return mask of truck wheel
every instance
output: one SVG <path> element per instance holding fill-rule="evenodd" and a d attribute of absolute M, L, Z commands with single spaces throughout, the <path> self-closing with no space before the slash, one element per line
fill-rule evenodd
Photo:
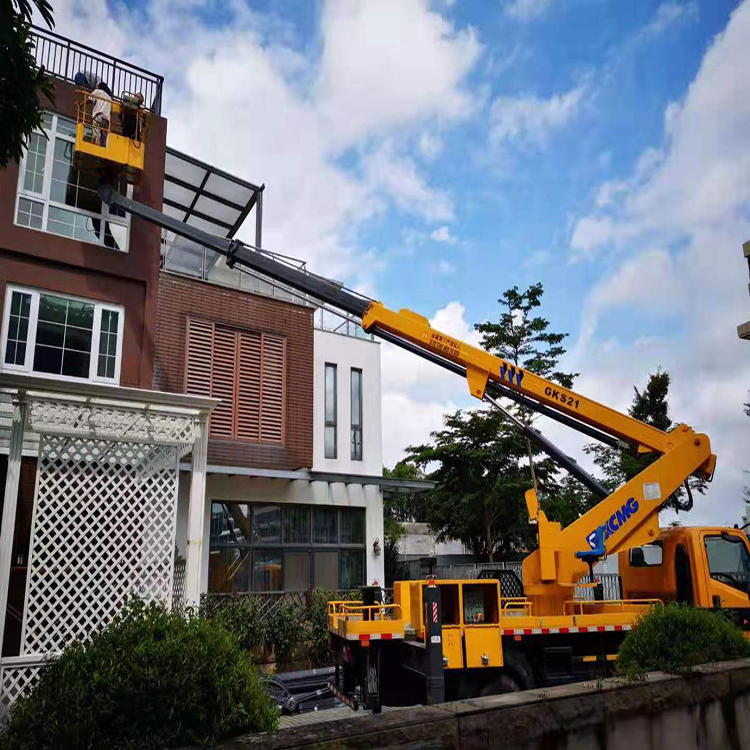
<path fill-rule="evenodd" d="M 512 674 L 506 673 L 492 679 L 483 686 L 479 693 L 480 697 L 488 696 L 512 692 L 517 692 L 523 690 Z"/>
<path fill-rule="evenodd" d="M 512 651 L 505 652 L 503 673 L 488 681 L 480 691 L 479 696 L 485 696 L 520 691 L 534 688 L 533 672 L 525 657 L 520 653 Z"/>

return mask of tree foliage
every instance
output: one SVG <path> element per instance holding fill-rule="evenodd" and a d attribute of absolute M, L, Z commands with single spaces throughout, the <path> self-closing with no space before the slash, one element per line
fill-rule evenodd
<path fill-rule="evenodd" d="M 563 521 L 574 520 L 588 503 L 587 492 L 574 480 L 559 482 L 556 465 L 533 445 L 529 448 L 526 438 L 498 410 L 480 409 L 445 414 L 443 429 L 432 433 L 430 443 L 408 448 L 408 460 L 426 470 L 436 467 L 429 476 L 438 485 L 426 498 L 426 516 L 440 540 L 459 538 L 474 554 L 491 559 L 529 549 L 535 542 L 535 533 L 529 526 L 524 494 L 532 485 L 527 456 L 531 450 L 540 498 L 552 517 Z M 550 322 L 535 313 L 541 305 L 543 286 L 539 282 L 521 292 L 515 285 L 500 297 L 501 313 L 498 321 L 478 323 L 474 328 L 481 333 L 483 347 L 506 360 L 570 388 L 577 374 L 561 371 L 559 361 L 565 352 L 563 342 L 567 334 L 549 331 Z M 532 418 L 530 411 L 510 404 L 507 409 L 528 424 Z"/>
<path fill-rule="evenodd" d="M 664 431 L 669 431 L 674 426 L 669 413 L 668 393 L 670 382 L 670 376 L 668 372 L 658 369 L 656 373 L 651 374 L 643 391 L 634 386 L 634 395 L 632 403 L 628 411 L 629 415 L 645 423 Z M 602 481 L 612 491 L 633 478 L 661 456 L 656 453 L 648 453 L 639 455 L 598 444 L 589 444 L 584 449 L 587 453 L 594 456 L 594 462 L 599 468 L 602 474 Z M 681 487 L 665 503 L 666 507 L 678 509 L 684 491 Z M 705 482 L 698 479 L 690 479 L 690 488 L 702 493 L 705 489 Z"/>
<path fill-rule="evenodd" d="M 559 361 L 566 351 L 562 344 L 568 333 L 554 333 L 549 331 L 549 321 L 542 317 L 532 315 L 539 306 L 544 292 L 542 283 L 535 283 L 522 292 L 515 286 L 507 290 L 498 301 L 503 311 L 498 322 L 484 322 L 475 325 L 475 329 L 482 334 L 481 345 L 488 351 L 540 376 L 550 379 L 567 388 L 571 388 L 577 373 L 566 373 L 557 369 Z"/>
<path fill-rule="evenodd" d="M 42 128 L 43 120 L 42 96 L 54 103 L 54 91 L 51 81 L 44 71 L 36 66 L 31 35 L 32 3 L 27 0 L 5 0 L 0 7 L 0 169 L 5 168 L 11 160 L 20 161 L 28 138 L 33 131 Z M 52 8 L 47 0 L 32 0 L 48 27 L 53 28 Z"/>

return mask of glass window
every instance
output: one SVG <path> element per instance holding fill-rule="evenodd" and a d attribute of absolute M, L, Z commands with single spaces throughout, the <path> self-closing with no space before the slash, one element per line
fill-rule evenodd
<path fill-rule="evenodd" d="M 365 510 L 356 508 L 341 508 L 341 535 L 340 540 L 341 544 L 364 544 L 365 538 Z"/>
<path fill-rule="evenodd" d="M 249 544 L 251 537 L 250 531 L 251 527 L 250 508 L 247 504 L 233 503 L 212 503 L 212 509 L 210 535 L 210 541 L 211 545 L 228 544 Z"/>
<path fill-rule="evenodd" d="M 253 505 L 253 542 L 257 544 L 281 543 L 281 507 L 277 505 Z"/>
<path fill-rule="evenodd" d="M 209 590 L 213 592 L 236 593 L 242 593 L 251 591 L 251 549 L 234 546 L 224 546 L 219 548 L 211 548 L 209 556 Z"/>
<path fill-rule="evenodd" d="M 312 587 L 333 589 L 358 587 L 364 583 L 366 570 L 365 539 L 365 510 L 361 508 L 338 508 L 334 507 L 214 501 L 211 505 L 210 537 L 209 592 L 274 591 L 301 591 Z M 338 549 L 339 540 L 347 549 Z"/>
<path fill-rule="evenodd" d="M 280 550 L 255 550 L 253 557 L 253 590 L 262 592 L 265 591 L 279 591 L 283 590 L 282 566 L 282 554 Z"/>
<path fill-rule="evenodd" d="M 315 507 L 313 515 L 313 542 L 317 544 L 338 542 L 337 525 L 337 519 L 338 513 L 335 508 L 323 508 Z"/>
<path fill-rule="evenodd" d="M 111 310 L 103 310 L 101 318 L 100 333 L 98 368 L 97 372 L 100 377 L 114 378 L 116 357 L 117 350 L 118 330 L 119 312 Z"/>
<path fill-rule="evenodd" d="M 89 172 L 81 172 L 73 166 L 75 145 L 76 123 L 59 115 L 44 114 L 44 131 L 31 134 L 19 174 L 18 190 L 19 196 L 16 220 L 19 225 L 41 230 L 126 252 L 128 247 L 129 216 L 120 209 L 110 209 L 98 196 L 99 175 Z M 124 194 L 129 188 L 123 179 L 118 188 Z"/>
<path fill-rule="evenodd" d="M 84 378 L 89 377 L 89 372 L 94 313 L 94 305 L 41 293 L 40 297 L 33 369 L 37 372 Z"/>
<path fill-rule="evenodd" d="M 31 133 L 28 143 L 28 149 L 25 158 L 25 168 L 23 172 L 23 190 L 35 193 L 42 195 L 44 188 L 44 180 L 46 161 L 47 143 L 47 139 L 43 133 Z"/>
<path fill-rule="evenodd" d="M 284 516 L 284 543 L 289 544 L 310 544 L 310 508 L 302 506 L 285 506 L 283 510 Z"/>
<path fill-rule="evenodd" d="M 339 552 L 339 589 L 353 589 L 364 585 L 364 551 L 360 550 L 343 550 Z"/>
<path fill-rule="evenodd" d="M 38 202 L 28 200 L 23 198 L 19 198 L 18 213 L 17 218 L 20 225 L 36 229 L 41 229 L 43 224 L 43 219 L 44 205 Z"/>
<path fill-rule="evenodd" d="M 122 312 L 102 304 L 33 290 L 20 289 L 9 286 L 6 295 L 7 311 L 2 332 L 3 353 L 0 365 L 7 365 L 25 372 L 82 379 L 99 379 L 116 383 L 119 378 L 119 366 L 121 351 Z"/>
<path fill-rule="evenodd" d="M 337 369 L 335 364 L 325 364 L 325 411 L 324 444 L 325 458 L 331 458 L 335 459 L 337 456 L 337 437 L 336 433 L 337 421 Z"/>
<path fill-rule="evenodd" d="M 631 567 L 640 567 L 661 566 L 663 559 L 663 551 L 661 542 L 645 545 L 631 549 L 629 555 L 629 563 Z"/>
<path fill-rule="evenodd" d="M 710 573 L 712 578 L 746 592 L 750 594 L 750 555 L 747 550 L 746 546 L 740 538 L 727 535 L 725 536 L 706 537 L 705 542 Z"/>
<path fill-rule="evenodd" d="M 314 555 L 314 584 L 316 588 L 323 588 L 335 590 L 339 588 L 338 577 L 338 557 L 339 553 L 335 551 L 316 551 Z"/>
<path fill-rule="evenodd" d="M 283 574 L 284 584 L 283 588 L 287 591 L 294 591 L 307 590 L 310 586 L 311 553 L 309 551 L 299 552 L 285 552 Z"/>
<path fill-rule="evenodd" d="M 31 303 L 31 295 L 18 291 L 12 291 L 11 295 L 9 320 L 5 358 L 5 364 L 24 366 L 26 359 L 26 351 L 28 338 Z"/>
<path fill-rule="evenodd" d="M 362 371 L 358 369 L 351 369 L 351 460 L 362 460 Z"/>

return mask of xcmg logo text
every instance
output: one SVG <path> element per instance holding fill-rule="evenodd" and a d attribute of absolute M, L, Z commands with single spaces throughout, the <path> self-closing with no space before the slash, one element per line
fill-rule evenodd
<path fill-rule="evenodd" d="M 587 541 L 593 551 L 601 548 L 606 540 L 628 522 L 632 515 L 638 511 L 639 505 L 638 501 L 634 498 L 630 498 L 623 506 L 610 516 L 606 523 L 600 526 L 587 536 Z"/>

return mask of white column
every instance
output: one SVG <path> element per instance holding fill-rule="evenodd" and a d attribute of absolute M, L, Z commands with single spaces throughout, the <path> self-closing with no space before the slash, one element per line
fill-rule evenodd
<path fill-rule="evenodd" d="M 196 605 L 200 604 L 201 582 L 201 567 L 204 539 L 205 519 L 206 476 L 208 431 L 207 415 L 202 414 L 198 423 L 195 442 L 192 453 L 191 478 L 189 499 L 186 559 L 186 605 Z"/>
<path fill-rule="evenodd" d="M 20 393 L 13 399 L 14 407 L 11 429 L 7 471 L 4 494 L 4 501 L 2 519 L 2 524 L 0 528 L 0 654 L 2 653 L 8 596 L 11 560 L 20 475 L 26 411 L 25 393 Z"/>

